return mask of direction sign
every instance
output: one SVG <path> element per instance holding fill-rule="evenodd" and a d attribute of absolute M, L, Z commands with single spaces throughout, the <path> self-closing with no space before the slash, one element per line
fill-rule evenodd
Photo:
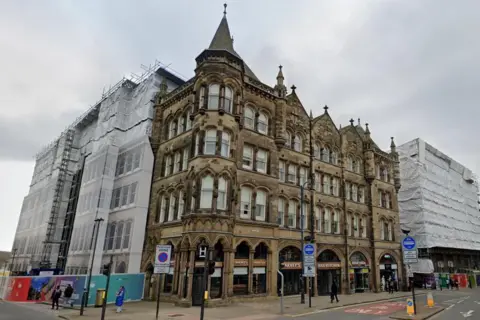
<path fill-rule="evenodd" d="M 409 236 L 408 236 L 404 238 L 402 242 L 403 248 L 407 250 L 412 250 L 416 248 L 416 242 L 414 238 Z"/>
<path fill-rule="evenodd" d="M 304 265 L 303 276 L 306 277 L 315 277 L 316 273 L 316 250 L 315 245 L 311 244 L 305 244 L 303 250 L 303 267 Z"/>
<path fill-rule="evenodd" d="M 157 245 L 156 248 L 155 260 L 154 271 L 155 274 L 168 273 L 169 271 L 171 260 L 171 249 L 172 249 L 170 245 Z"/>

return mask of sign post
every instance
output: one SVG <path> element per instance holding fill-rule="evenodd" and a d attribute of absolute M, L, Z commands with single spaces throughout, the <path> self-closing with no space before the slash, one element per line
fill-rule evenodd
<path fill-rule="evenodd" d="M 407 298 L 407 313 L 409 316 L 413 316 L 414 314 L 415 313 L 413 300 L 409 298 L 408 300 Z"/>
<path fill-rule="evenodd" d="M 305 278 L 309 278 L 309 283 L 311 284 L 313 281 L 313 279 L 316 275 L 316 246 L 313 244 L 308 243 L 304 245 L 303 250 L 303 275 Z M 312 292 L 310 292 L 309 296 L 309 307 L 311 307 L 311 300 Z M 310 284 L 309 289 L 311 291 L 313 287 Z"/>
<path fill-rule="evenodd" d="M 155 274 L 165 274 L 169 272 L 171 260 L 171 251 L 172 247 L 169 245 L 157 245 L 156 248 L 154 271 Z M 156 319 L 158 320 L 160 300 L 160 276 L 159 276 L 157 288 L 157 298 L 156 315 Z"/>
<path fill-rule="evenodd" d="M 418 262 L 418 253 L 415 239 L 407 234 L 405 238 L 404 238 L 402 242 L 403 256 L 404 263 L 407 265 L 409 274 L 408 274 L 410 280 L 410 275 L 411 277 L 410 286 L 411 284 L 412 296 L 413 312 L 416 316 L 416 304 L 413 274 L 411 271 L 410 264 Z M 407 307 L 408 309 L 408 304 Z"/>

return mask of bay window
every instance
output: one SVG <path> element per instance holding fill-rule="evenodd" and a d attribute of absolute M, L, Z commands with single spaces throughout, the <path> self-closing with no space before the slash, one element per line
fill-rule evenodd
<path fill-rule="evenodd" d="M 226 132 L 222 132 L 221 139 L 221 156 L 227 158 L 230 156 L 230 135 Z"/>
<path fill-rule="evenodd" d="M 225 112 L 230 113 L 232 113 L 233 97 L 233 91 L 229 87 L 225 87 L 224 96 L 224 108 Z"/>
<path fill-rule="evenodd" d="M 220 85 L 217 84 L 213 84 L 209 86 L 208 97 L 208 104 L 207 108 L 210 110 L 216 110 L 219 108 L 220 92 Z"/>
<path fill-rule="evenodd" d="M 267 134 L 268 130 L 268 119 L 266 115 L 262 113 L 259 113 L 257 124 L 257 131 L 263 134 Z"/>
<path fill-rule="evenodd" d="M 250 129 L 254 129 L 254 124 L 255 114 L 252 108 L 248 107 L 246 107 L 244 111 L 244 124 L 245 128 Z"/>
<path fill-rule="evenodd" d="M 200 209 L 211 209 L 212 207 L 213 195 L 213 188 L 214 180 L 212 176 L 208 175 L 203 178 L 201 182 L 201 192 L 200 205 Z"/>
<path fill-rule="evenodd" d="M 204 150 L 203 154 L 208 155 L 215 155 L 216 148 L 217 132 L 214 130 L 207 130 L 205 134 L 205 137 Z"/>
<path fill-rule="evenodd" d="M 220 177 L 218 183 L 218 189 L 217 208 L 219 210 L 226 210 L 227 206 L 227 180 L 222 177 Z"/>

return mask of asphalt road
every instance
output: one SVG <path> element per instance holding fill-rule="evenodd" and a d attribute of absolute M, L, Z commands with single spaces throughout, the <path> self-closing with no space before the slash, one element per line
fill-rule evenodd
<path fill-rule="evenodd" d="M 45 306 L 45 312 L 39 312 L 39 311 L 29 307 L 24 304 L 20 304 L 0 301 L 0 320 L 49 320 L 58 319 L 53 311 L 50 310 L 48 306 Z"/>
<path fill-rule="evenodd" d="M 387 320 L 394 313 L 405 309 L 406 305 L 406 298 L 401 298 L 391 301 L 371 303 L 362 305 L 336 308 L 337 309 L 324 310 L 308 315 L 292 318 L 299 320 L 313 320 L 324 319 L 347 320 Z M 433 292 L 435 303 L 449 309 L 442 312 L 430 319 L 441 320 L 460 320 L 464 319 L 469 320 L 480 319 L 480 289 L 471 290 L 469 289 L 465 289 L 458 291 L 454 291 L 446 290 Z M 426 305 L 426 295 L 417 296 L 417 305 L 420 304 Z M 473 310 L 472 315 L 468 317 L 469 310 Z M 459 312 L 466 312 L 466 318 Z"/>

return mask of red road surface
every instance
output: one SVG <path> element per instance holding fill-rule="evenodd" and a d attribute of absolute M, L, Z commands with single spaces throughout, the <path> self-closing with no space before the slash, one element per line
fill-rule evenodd
<path fill-rule="evenodd" d="M 386 302 L 382 303 L 357 307 L 345 310 L 346 313 L 366 314 L 373 315 L 388 315 L 406 308 L 406 303 L 400 302 Z"/>

